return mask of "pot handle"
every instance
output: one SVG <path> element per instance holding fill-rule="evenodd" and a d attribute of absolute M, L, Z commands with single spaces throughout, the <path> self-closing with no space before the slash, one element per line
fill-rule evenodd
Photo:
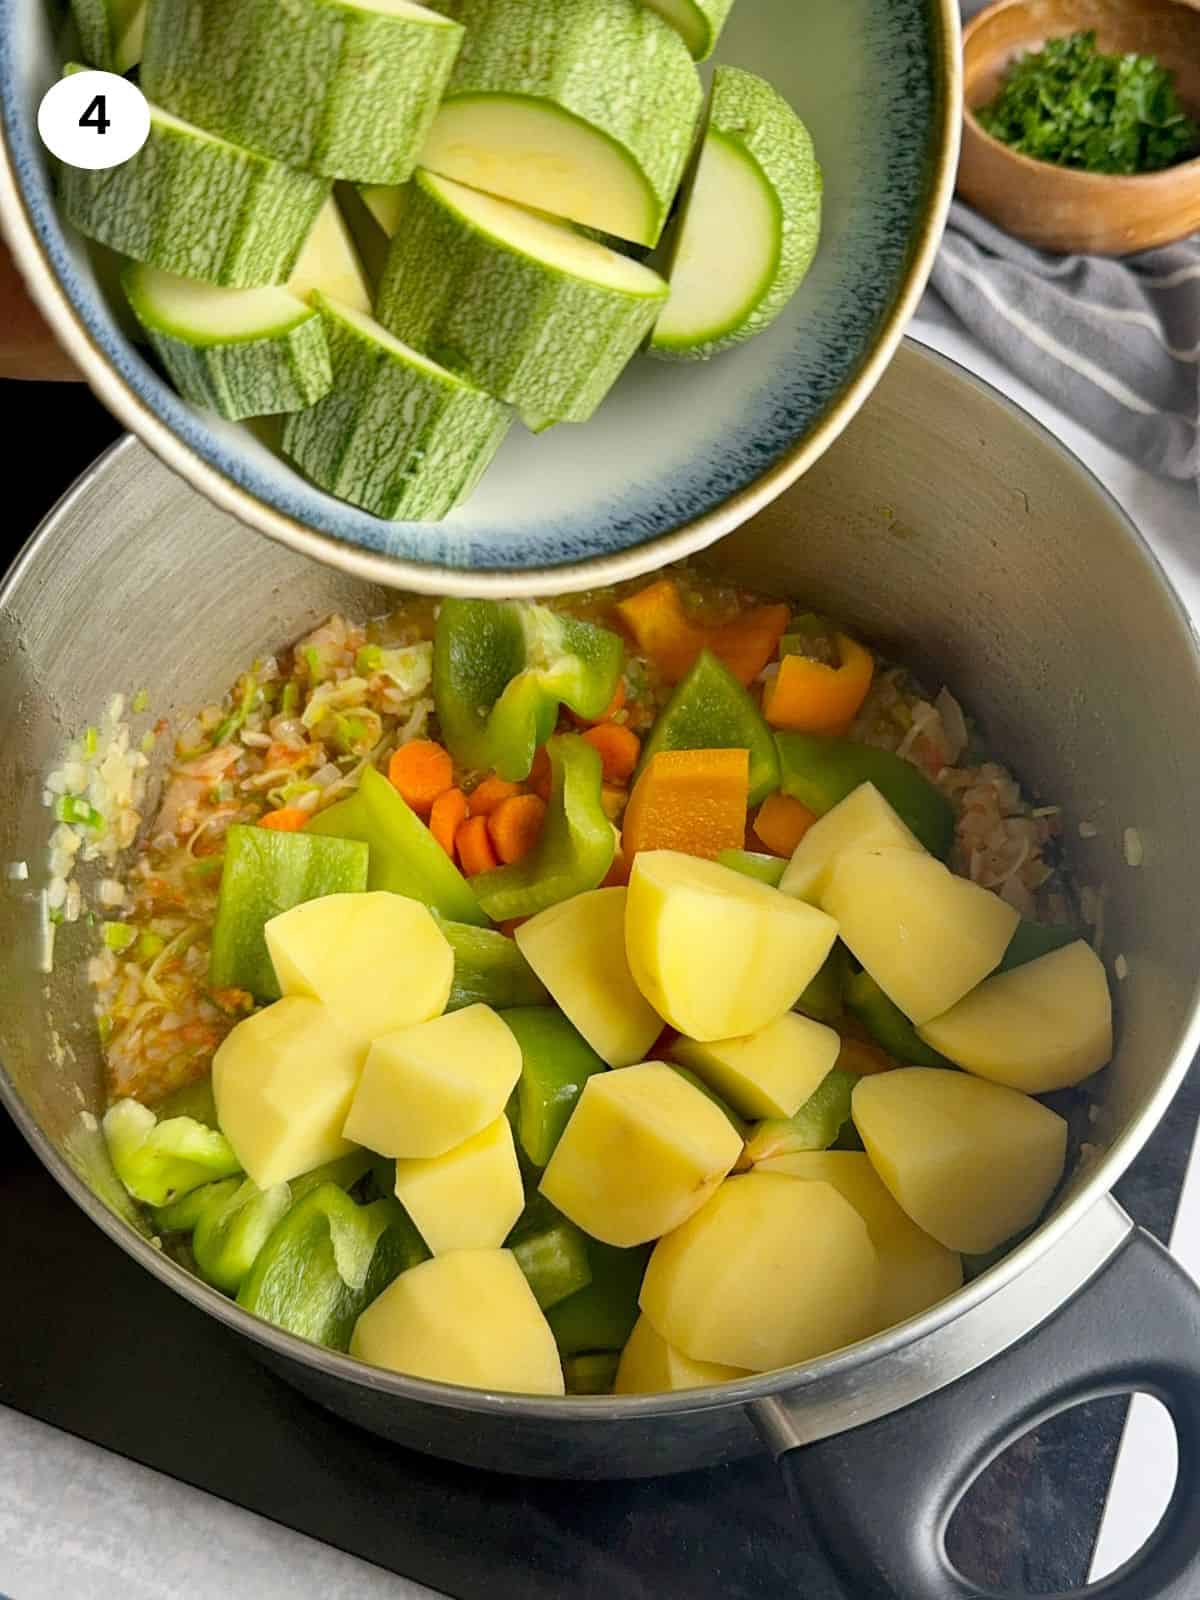
<path fill-rule="evenodd" d="M 871 1423 L 818 1442 L 785 1451 L 779 1461 L 793 1498 L 802 1506 L 854 1600 L 1015 1600 L 1014 1592 L 979 1588 L 952 1566 L 945 1545 L 946 1528 L 957 1505 L 980 1472 L 1016 1440 L 1043 1421 L 1088 1399 L 1140 1391 L 1158 1398 L 1173 1418 L 1178 1440 L 1178 1476 L 1169 1506 L 1156 1530 L 1137 1554 L 1100 1583 L 1059 1596 L 1057 1600 L 1195 1600 L 1200 1591 L 1200 1359 L 1200 1288 L 1148 1233 L 1136 1228 L 1099 1273 L 1056 1314 L 1007 1352 L 931 1396 Z"/>

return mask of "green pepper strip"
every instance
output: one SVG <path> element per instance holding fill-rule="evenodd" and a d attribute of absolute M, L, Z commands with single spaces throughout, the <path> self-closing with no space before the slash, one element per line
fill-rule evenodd
<path fill-rule="evenodd" d="M 781 733 L 775 739 L 780 761 L 782 790 L 820 816 L 826 813 L 863 783 L 871 781 L 925 847 L 942 860 L 948 856 L 954 838 L 954 814 L 949 802 L 932 783 L 911 763 L 893 753 L 847 739 L 801 733 Z"/>
<path fill-rule="evenodd" d="M 846 977 L 846 951 L 839 941 L 835 941 L 829 955 L 793 1008 L 816 1021 L 833 1024 L 843 1013 L 843 989 Z"/>
<path fill-rule="evenodd" d="M 866 1029 L 871 1036 L 894 1060 L 909 1065 L 939 1068 L 953 1068 L 953 1063 L 925 1043 L 918 1035 L 911 1022 L 864 969 L 849 979 L 845 992 L 847 1009 Z"/>
<path fill-rule="evenodd" d="M 835 1067 L 827 1075 L 810 1098 L 791 1119 L 769 1119 L 760 1123 L 752 1130 L 744 1156 L 753 1163 L 778 1156 L 826 1149 L 833 1145 L 851 1114 L 851 1097 L 858 1076 Z"/>
<path fill-rule="evenodd" d="M 197 1220 L 191 1242 L 198 1272 L 207 1282 L 229 1294 L 236 1294 L 275 1226 L 292 1204 L 289 1184 L 281 1183 L 263 1191 L 247 1177 L 232 1194 L 214 1199 Z"/>
<path fill-rule="evenodd" d="M 778 887 L 788 863 L 785 859 L 738 848 L 722 850 L 717 857 L 718 863 L 769 886 Z"/>
<path fill-rule="evenodd" d="M 429 830 L 382 773 L 370 765 L 364 770 L 357 792 L 319 813 L 306 827 L 303 833 L 358 840 L 370 846 L 367 888 L 397 893 L 422 902 L 444 918 L 483 927 L 488 922 L 467 882 Z"/>
<path fill-rule="evenodd" d="M 589 1285 L 550 1308 L 547 1318 L 561 1353 L 567 1357 L 587 1352 L 620 1350 L 627 1341 L 639 1315 L 638 1299 L 652 1247 L 648 1245 L 625 1249 L 609 1246 L 588 1238 L 587 1249 L 592 1278 Z"/>
<path fill-rule="evenodd" d="M 613 1350 L 589 1352 L 563 1358 L 563 1368 L 566 1393 L 573 1395 L 598 1395 L 611 1393 L 620 1361 L 620 1352 Z"/>
<path fill-rule="evenodd" d="M 440 926 L 454 953 L 455 964 L 451 992 L 445 1010 L 451 1011 L 481 1002 L 503 1012 L 516 1007 L 539 1007 L 548 1004 L 549 994 L 512 939 L 495 930 L 442 920 Z"/>
<path fill-rule="evenodd" d="M 103 1119 L 103 1129 L 115 1172 L 132 1196 L 146 1204 L 160 1207 L 213 1180 L 241 1172 L 240 1163 L 223 1135 L 188 1116 L 179 1116 L 160 1122 L 151 1111 L 129 1098 L 111 1106 Z"/>
<path fill-rule="evenodd" d="M 211 949 L 209 979 L 213 989 L 244 988 L 258 1000 L 278 999 L 281 991 L 266 945 L 264 930 L 267 921 L 301 903 L 339 892 L 362 892 L 367 887 L 369 854 L 367 845 L 354 840 L 236 825 L 229 827 Z"/>
<path fill-rule="evenodd" d="M 442 738 L 458 762 L 469 770 L 494 771 L 509 781 L 522 781 L 529 776 L 536 751 L 553 734 L 561 704 L 587 719 L 601 716 L 613 697 L 623 664 L 624 646 L 617 634 L 544 607 L 524 602 L 449 599 L 442 602 L 434 638 L 434 695 Z"/>
<path fill-rule="evenodd" d="M 638 773 L 660 751 L 722 748 L 745 749 L 749 752 L 749 804 L 756 807 L 780 784 L 780 767 L 773 736 L 748 691 L 717 657 L 705 649 L 679 684 L 655 723 L 640 755 Z"/>
<path fill-rule="evenodd" d="M 996 971 L 1008 971 L 1039 958 L 1078 940 L 1080 936 L 1078 930 L 1066 926 L 1041 924 L 1023 918 L 1015 932 Z"/>
<path fill-rule="evenodd" d="M 541 1195 L 534 1194 L 506 1241 L 506 1247 L 513 1252 L 541 1308 L 546 1310 L 587 1286 L 592 1281 L 586 1236 Z"/>
<path fill-rule="evenodd" d="M 522 1069 L 517 1091 L 516 1130 L 521 1148 L 535 1167 L 544 1168 L 553 1153 L 588 1077 L 607 1069 L 604 1062 L 561 1012 L 551 1006 L 510 1009 L 502 1017 L 516 1038 L 522 1054 Z"/>
<path fill-rule="evenodd" d="M 552 789 L 544 827 L 536 847 L 520 861 L 476 876 L 471 885 L 484 912 L 495 921 L 531 916 L 550 906 L 599 886 L 608 872 L 615 850 L 615 834 L 601 802 L 602 769 L 599 754 L 578 735 L 559 735 L 545 744 L 551 765 Z"/>

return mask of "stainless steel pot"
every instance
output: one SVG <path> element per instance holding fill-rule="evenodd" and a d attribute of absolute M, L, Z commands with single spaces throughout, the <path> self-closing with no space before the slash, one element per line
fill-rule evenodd
<path fill-rule="evenodd" d="M 908 344 L 858 422 L 805 479 L 707 559 L 757 586 L 805 596 L 955 688 L 1023 780 L 1098 831 L 1069 845 L 1081 882 L 1104 887 L 1106 957 L 1124 956 L 1129 976 L 1118 984 L 1119 1044 L 1087 1155 L 1041 1228 L 998 1267 L 913 1322 L 822 1361 L 713 1390 L 647 1398 L 550 1401 L 459 1390 L 373 1370 L 261 1324 L 173 1264 L 138 1229 L 111 1173 L 93 1117 L 102 1109 L 101 1076 L 83 973 L 84 929 L 61 930 L 54 974 L 39 976 L 37 890 L 50 816 L 40 803 L 41 780 L 71 733 L 96 716 L 110 692 L 150 684 L 156 710 L 174 716 L 219 693 L 255 651 L 290 638 L 332 609 L 382 610 L 387 595 L 254 537 L 184 486 L 130 439 L 112 450 L 59 505 L 0 591 L 0 860 L 30 862 L 31 880 L 3 879 L 0 937 L 8 953 L 0 981 L 0 1094 L 42 1159 L 81 1208 L 150 1272 L 244 1337 L 257 1355 L 318 1401 L 383 1436 L 439 1456 L 509 1472 L 590 1478 L 674 1472 L 768 1447 L 783 1459 L 859 1594 L 933 1600 L 981 1594 L 950 1568 L 941 1537 L 953 1507 L 981 1466 L 1035 1420 L 1089 1395 L 1141 1388 L 1161 1395 L 1180 1432 L 1180 1487 L 1162 1528 L 1132 1569 L 1092 1594 L 1178 1600 L 1200 1594 L 1200 1528 L 1186 1501 L 1200 1466 L 1200 1294 L 1107 1195 L 1163 1114 L 1200 1043 L 1194 925 L 1200 902 L 1200 658 L 1194 633 L 1161 571 L 1122 513 L 1077 462 L 1012 405 L 947 362 Z M 1123 840 L 1131 827 L 1141 840 L 1142 864 L 1128 865 Z"/>

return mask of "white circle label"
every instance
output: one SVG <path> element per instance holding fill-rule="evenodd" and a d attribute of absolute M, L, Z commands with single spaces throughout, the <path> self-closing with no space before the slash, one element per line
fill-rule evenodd
<path fill-rule="evenodd" d="M 38 130 L 45 145 L 60 161 L 75 167 L 96 170 L 112 168 L 130 159 L 143 147 L 150 133 L 150 114 L 148 102 L 136 84 L 116 74 L 88 69 L 68 75 L 54 84 L 41 101 L 38 113 Z"/>

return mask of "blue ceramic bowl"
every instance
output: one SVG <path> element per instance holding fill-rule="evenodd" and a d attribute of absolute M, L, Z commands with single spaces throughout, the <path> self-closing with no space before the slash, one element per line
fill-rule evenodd
<path fill-rule="evenodd" d="M 797 107 L 812 132 L 825 175 L 825 223 L 820 253 L 800 292 L 769 333 L 710 364 L 676 367 L 638 358 L 592 422 L 533 437 L 516 427 L 470 502 L 441 524 L 384 523 L 313 488 L 245 427 L 227 424 L 181 401 L 126 335 L 77 237 L 59 218 L 48 161 L 36 135 L 35 108 L 63 59 L 46 0 L 0 0 L 0 218 L 21 268 L 51 325 L 102 401 L 169 464 L 209 498 L 266 535 L 365 578 L 422 591 L 511 594 L 570 590 L 634 575 L 706 546 L 752 515 L 813 464 L 859 409 L 889 361 L 926 281 L 951 197 L 960 119 L 958 0 L 738 0 L 716 58 L 766 75 Z"/>

